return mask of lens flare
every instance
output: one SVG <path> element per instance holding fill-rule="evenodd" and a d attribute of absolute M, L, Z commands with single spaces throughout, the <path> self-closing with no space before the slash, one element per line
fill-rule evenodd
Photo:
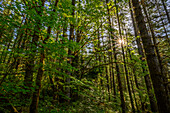
<path fill-rule="evenodd" d="M 124 40 L 120 39 L 118 40 L 120 44 L 124 44 Z"/>

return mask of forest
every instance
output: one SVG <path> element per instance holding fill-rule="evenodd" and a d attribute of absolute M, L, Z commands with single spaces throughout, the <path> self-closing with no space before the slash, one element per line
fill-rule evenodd
<path fill-rule="evenodd" d="M 170 113 L 170 37 L 170 0 L 0 0 L 0 113 Z"/>

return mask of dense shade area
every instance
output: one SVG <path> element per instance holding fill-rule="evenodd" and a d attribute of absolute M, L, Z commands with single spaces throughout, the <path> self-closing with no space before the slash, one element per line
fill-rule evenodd
<path fill-rule="evenodd" d="M 168 113 L 170 110 L 170 31 L 169 27 L 170 25 L 169 9 L 170 5 L 167 0 L 2 0 L 0 3 L 0 113 L 148 113 L 152 112 L 157 113 Z"/>

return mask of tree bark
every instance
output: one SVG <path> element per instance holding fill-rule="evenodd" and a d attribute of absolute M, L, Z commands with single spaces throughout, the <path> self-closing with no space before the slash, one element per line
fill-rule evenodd
<path fill-rule="evenodd" d="M 157 112 L 158 110 L 156 101 L 154 95 L 152 91 L 152 85 L 150 79 L 149 74 L 147 74 L 144 76 L 146 87 L 147 87 L 147 91 L 149 98 L 152 112 Z M 145 58 L 143 50 L 143 48 L 140 42 L 140 38 L 137 38 L 136 40 L 138 48 L 138 52 L 140 56 L 141 54 L 141 58 L 139 58 L 143 61 L 142 62 L 146 61 L 143 59 Z M 134 29 L 135 35 L 136 38 L 138 36 L 138 32 L 137 28 L 138 29 L 135 22 L 135 17 L 134 19 L 133 13 L 131 8 L 131 4 L 130 0 L 129 1 L 129 3 L 131 15 Z M 143 72 L 144 74 L 147 70 L 146 69 L 142 67 Z M 144 111 L 144 106 L 142 101 L 142 107 Z M 139 86 L 136 87 L 139 89 Z M 135 80 L 136 82 L 136 78 L 135 76 Z"/>
<path fill-rule="evenodd" d="M 160 113 L 164 113 L 168 111 L 170 111 L 170 107 L 169 100 L 167 100 L 167 97 L 164 85 L 163 84 L 163 79 L 161 74 L 161 70 L 160 68 L 158 59 L 155 53 L 155 51 L 154 47 L 152 43 L 151 37 L 149 35 L 145 24 L 143 15 L 141 9 L 140 5 L 139 4 L 139 0 L 132 0 L 132 2 L 135 14 L 135 18 L 138 26 L 144 47 L 146 57 L 149 68 L 149 70 L 153 84 L 157 101 L 158 103 L 158 108 Z"/>
<path fill-rule="evenodd" d="M 142 4 L 144 12 L 146 16 L 147 22 L 148 22 L 149 28 L 151 32 L 152 37 L 154 46 L 155 48 L 159 63 L 161 71 L 161 73 L 163 78 L 165 89 L 168 97 L 169 93 L 169 90 L 167 86 L 168 80 L 166 74 L 163 72 L 164 68 L 162 62 L 161 56 L 160 55 L 159 48 L 158 48 L 156 39 L 153 27 L 152 26 L 151 19 L 148 14 L 145 6 L 145 5 L 144 1 Z"/>

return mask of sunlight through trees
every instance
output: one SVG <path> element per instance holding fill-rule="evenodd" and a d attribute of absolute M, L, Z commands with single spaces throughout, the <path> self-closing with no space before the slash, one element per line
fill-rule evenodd
<path fill-rule="evenodd" d="M 168 10 L 170 3 L 166 0 L 2 0 L 0 3 L 0 113 L 147 113 L 151 112 L 156 113 L 168 113 L 170 110 L 170 32 L 169 26 L 170 19 Z"/>

